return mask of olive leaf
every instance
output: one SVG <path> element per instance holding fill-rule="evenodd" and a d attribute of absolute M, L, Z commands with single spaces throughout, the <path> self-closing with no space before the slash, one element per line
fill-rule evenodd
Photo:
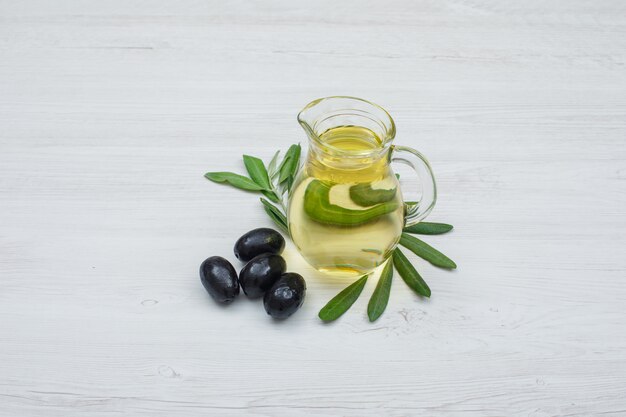
<path fill-rule="evenodd" d="M 271 189 L 269 177 L 264 164 L 262 160 L 256 157 L 248 155 L 243 155 L 244 164 L 249 175 L 252 180 L 261 186 L 265 189 Z"/>
<path fill-rule="evenodd" d="M 299 144 L 298 143 L 294 149 L 294 154 L 292 159 L 290 163 L 290 174 L 289 174 L 292 180 L 294 179 L 297 173 L 300 166 L 301 150 L 301 145 Z"/>
<path fill-rule="evenodd" d="M 452 230 L 454 226 L 447 224 L 443 223 L 423 222 L 418 223 L 418 224 L 404 228 L 403 232 L 409 233 L 427 235 L 437 235 L 446 233 Z"/>
<path fill-rule="evenodd" d="M 354 303 L 358 299 L 367 281 L 368 275 L 364 275 L 356 281 L 347 287 L 332 299 L 319 311 L 318 315 L 321 320 L 325 322 L 334 321 L 346 312 Z"/>
<path fill-rule="evenodd" d="M 393 264 L 398 271 L 405 283 L 418 294 L 426 297 L 430 297 L 431 291 L 429 287 L 399 248 L 396 248 L 393 253 Z"/>
<path fill-rule="evenodd" d="M 287 186 L 287 190 L 290 191 L 294 182 L 295 178 L 294 176 L 290 176 L 287 181 L 286 186 Z"/>
<path fill-rule="evenodd" d="M 267 197 L 270 200 L 275 203 L 279 203 L 281 201 L 279 197 L 272 191 L 261 191 L 261 193 Z"/>
<path fill-rule="evenodd" d="M 313 180 L 307 186 L 304 197 L 304 211 L 311 219 L 321 223 L 333 225 L 348 225 L 353 226 L 366 223 L 395 210 L 398 206 L 396 201 L 374 205 L 369 208 L 361 210 L 348 209 L 331 203 L 329 198 L 330 186 L 324 182 L 317 180 Z"/>
<path fill-rule="evenodd" d="M 270 180 L 274 178 L 274 177 L 277 172 L 276 167 L 278 159 L 280 153 L 279 149 L 274 155 L 271 160 L 269 164 L 267 169 Z"/>
<path fill-rule="evenodd" d="M 280 202 L 279 198 L 271 189 L 271 185 L 268 173 L 262 160 L 254 156 L 244 155 L 243 158 L 246 169 L 251 179 L 266 190 L 261 191 L 267 198 L 276 203 Z"/>
<path fill-rule="evenodd" d="M 385 310 L 388 303 L 392 281 L 393 275 L 393 266 L 391 261 L 388 260 L 381 274 L 374 292 L 371 297 L 369 302 L 367 311 L 370 322 L 372 322 L 379 318 Z"/>
<path fill-rule="evenodd" d="M 205 174 L 206 178 L 214 182 L 221 183 L 227 183 L 237 188 L 250 191 L 259 191 L 264 190 L 264 188 L 245 176 L 229 172 L 209 172 Z"/>
<path fill-rule="evenodd" d="M 290 146 L 290 147 L 286 153 L 282 163 L 279 170 L 280 173 L 278 182 L 283 183 L 293 177 L 297 171 L 299 167 L 299 162 L 301 150 L 301 146 L 299 144 L 295 144 Z"/>
<path fill-rule="evenodd" d="M 272 204 L 267 200 L 263 198 L 259 199 L 262 203 L 265 211 L 268 215 L 285 233 L 289 234 L 288 226 L 288 222 L 286 217 L 277 207 Z"/>
<path fill-rule="evenodd" d="M 292 148 L 292 147 L 296 146 L 296 144 L 292 144 L 285 153 L 285 155 L 284 155 L 280 165 L 278 167 L 277 171 L 280 172 L 284 169 L 283 168 L 290 158 L 290 152 L 289 152 Z"/>
<path fill-rule="evenodd" d="M 456 269 L 457 264 L 445 255 L 426 243 L 415 237 L 405 233 L 401 234 L 400 244 L 434 265 L 446 269 Z"/>
<path fill-rule="evenodd" d="M 394 199 L 396 192 L 396 188 L 390 189 L 373 189 L 370 183 L 361 183 L 350 187 L 349 192 L 350 199 L 359 206 L 365 207 L 369 207 L 380 203 L 384 203 Z"/>
<path fill-rule="evenodd" d="M 283 158 L 283 159 L 277 171 L 278 177 L 278 182 L 279 184 L 284 183 L 288 176 L 289 167 L 288 165 L 292 157 L 292 153 L 290 153 L 290 152 L 292 148 L 290 147 Z M 294 146 L 293 144 L 292 147 Z"/>

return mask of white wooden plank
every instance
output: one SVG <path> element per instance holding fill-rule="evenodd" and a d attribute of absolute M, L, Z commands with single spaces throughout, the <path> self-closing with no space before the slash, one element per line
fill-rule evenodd
<path fill-rule="evenodd" d="M 330 416 L 561 416 L 626 415 L 626 334 L 624 328 L 626 254 L 626 5 L 619 1 L 495 1 L 287 2 L 44 1 L 0 2 L 0 415 L 36 416 L 111 415 Z M 306 275 L 309 291 L 304 308 L 284 324 L 271 322 L 259 303 L 241 299 L 226 309 L 215 305 L 200 287 L 196 268 L 205 257 L 219 253 L 235 262 L 231 246 L 242 232 L 269 223 L 254 196 L 208 183 L 201 175 L 209 169 L 243 169 L 238 157 L 245 151 L 269 159 L 275 150 L 304 139 L 294 115 L 310 99 L 333 94 L 351 94 L 374 100 L 389 109 L 398 123 L 398 143 L 417 147 L 430 158 L 438 178 L 441 198 L 431 218 L 456 225 L 451 235 L 424 238 L 458 262 L 458 272 L 441 271 L 414 259 L 433 291 L 432 300 L 419 300 L 396 278 L 387 312 L 374 324 L 367 323 L 365 296 L 338 322 L 326 326 L 315 317 L 319 308 L 345 284 L 315 274 L 290 244 L 285 254 L 290 268 Z"/>

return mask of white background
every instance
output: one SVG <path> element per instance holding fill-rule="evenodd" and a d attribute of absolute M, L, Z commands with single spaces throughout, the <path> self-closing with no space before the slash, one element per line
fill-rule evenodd
<path fill-rule="evenodd" d="M 0 1 L 0 414 L 4 416 L 397 416 L 626 416 L 626 4 L 622 1 L 543 0 L 345 1 L 9 1 Z M 434 293 L 430 301 L 417 298 L 396 276 L 387 312 L 371 325 L 364 310 L 376 280 L 370 280 L 362 298 L 337 322 L 324 326 L 316 312 L 346 283 L 324 279 L 305 264 L 291 245 L 285 252 L 289 268 L 306 276 L 309 291 L 303 308 L 287 322 L 273 323 L 259 303 L 242 298 L 227 308 L 218 307 L 199 285 L 198 266 L 205 257 L 221 254 L 236 263 L 231 248 L 237 237 L 252 228 L 271 225 L 253 195 L 208 182 L 202 176 L 207 170 L 244 170 L 239 155 L 249 153 L 268 159 L 275 150 L 306 139 L 294 117 L 313 98 L 338 94 L 355 95 L 381 104 L 393 114 L 398 126 L 397 143 L 415 147 L 428 156 L 437 175 L 440 198 L 429 220 L 455 224 L 452 234 L 424 238 L 459 263 L 457 272 L 439 270 L 411 256 Z"/>

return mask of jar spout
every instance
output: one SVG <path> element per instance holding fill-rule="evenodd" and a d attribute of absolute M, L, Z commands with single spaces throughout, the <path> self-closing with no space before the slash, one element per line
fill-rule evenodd
<path fill-rule="evenodd" d="M 384 151 L 388 149 L 395 136 L 395 125 L 390 115 L 381 107 L 375 104 L 359 98 L 343 96 L 334 96 L 314 100 L 304 107 L 298 115 L 298 121 L 313 144 L 323 145 L 321 138 L 323 138 L 325 133 L 333 129 L 341 127 L 358 127 L 367 130 L 380 140 L 380 147 L 377 151 Z"/>
<path fill-rule="evenodd" d="M 310 103 L 301 110 L 298 115 L 298 121 L 301 126 L 304 130 L 308 137 L 311 141 L 315 142 L 319 141 L 319 137 L 316 132 L 315 128 L 316 122 L 319 116 L 319 107 L 317 107 L 322 99 L 316 100 Z"/>

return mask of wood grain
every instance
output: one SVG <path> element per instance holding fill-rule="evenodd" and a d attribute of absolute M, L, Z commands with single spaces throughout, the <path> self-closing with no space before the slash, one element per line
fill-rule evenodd
<path fill-rule="evenodd" d="M 453 1 L 209 1 L 0 1 L 0 416 L 94 416 L 117 415 L 176 416 L 575 416 L 626 415 L 626 217 L 626 3 L 619 1 Z M 424 238 L 458 263 L 458 272 L 441 271 L 411 256 L 434 293 L 430 300 L 419 300 L 396 278 L 387 311 L 374 325 L 366 322 L 367 295 L 336 323 L 324 325 L 315 314 L 345 284 L 316 275 L 290 245 L 286 252 L 289 267 L 306 275 L 309 290 L 304 308 L 284 324 L 270 321 L 259 303 L 241 299 L 225 309 L 214 305 L 200 285 L 196 271 L 203 258 L 219 254 L 235 261 L 231 246 L 241 233 L 269 222 L 254 196 L 209 183 L 201 176 L 208 170 L 244 169 L 238 157 L 245 152 L 269 159 L 275 150 L 305 139 L 294 118 L 298 110 L 313 98 L 339 94 L 356 95 L 382 104 L 395 116 L 399 143 L 416 147 L 429 157 L 438 179 L 440 198 L 430 220 L 455 224 L 452 234 Z M 363 295 L 372 292 L 376 281 L 371 279 Z"/>

